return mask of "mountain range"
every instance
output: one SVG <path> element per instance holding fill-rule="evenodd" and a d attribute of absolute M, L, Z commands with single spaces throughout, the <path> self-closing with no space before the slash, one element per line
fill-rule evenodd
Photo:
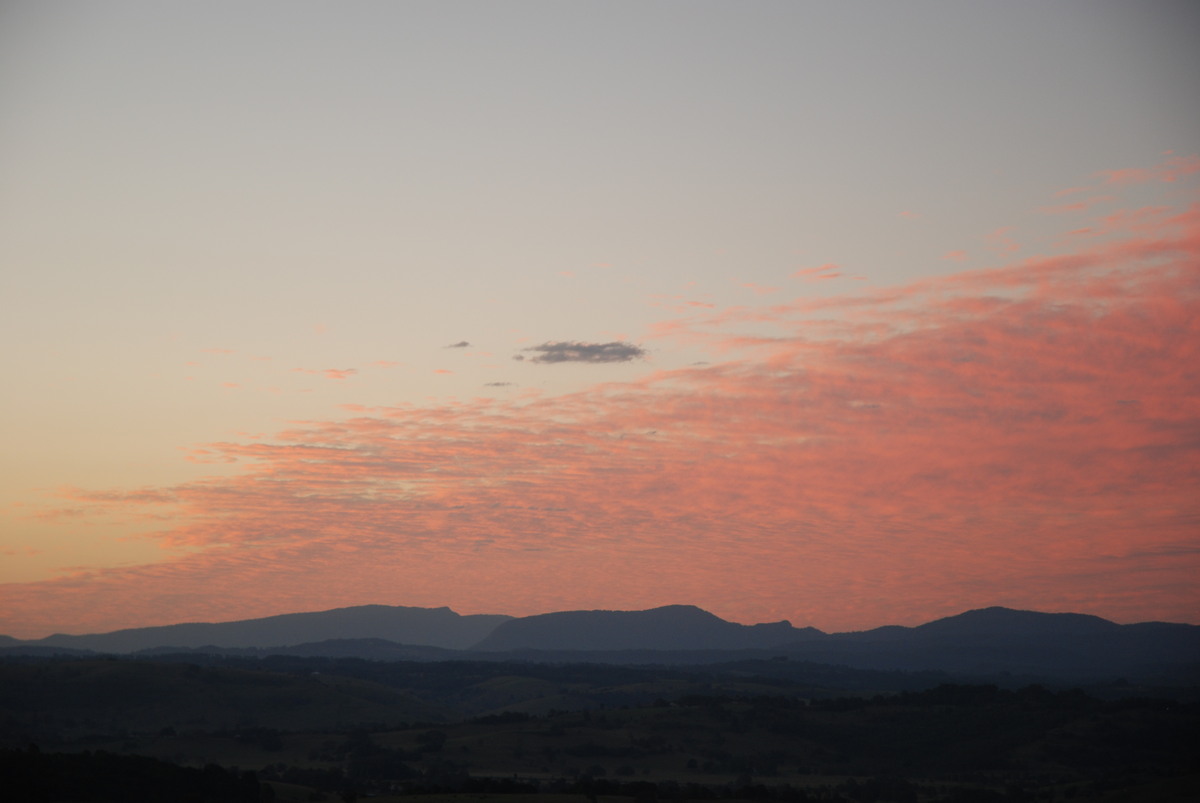
<path fill-rule="evenodd" d="M 169 647 L 191 649 L 203 647 L 242 648 L 271 648 L 336 639 L 383 639 L 399 643 L 454 649 L 467 649 L 488 635 L 500 624 L 513 618 L 505 615 L 459 615 L 447 607 L 434 608 L 376 605 L 364 605 L 317 612 L 295 613 L 221 623 L 190 623 L 120 630 L 102 634 L 76 635 L 55 634 L 39 640 L 0 642 L 0 647 L 20 645 L 62 649 L 117 653 L 130 653 L 150 649 Z"/>
<path fill-rule="evenodd" d="M 566 611 L 517 618 L 503 615 L 459 615 L 450 609 L 370 605 L 220 623 L 189 623 L 85 635 L 55 635 L 25 642 L 0 635 L 0 654 L 204 652 L 370 658 L 376 660 L 515 660 L 563 663 L 702 664 L 752 657 L 799 660 L 864 669 L 950 672 L 962 675 L 1014 674 L 1029 677 L 1083 678 L 1156 677 L 1200 685 L 1200 626 L 1157 622 L 1123 625 L 1085 614 L 1023 611 L 997 607 L 974 610 L 914 627 L 887 626 L 865 631 L 829 634 L 810 627 L 798 628 L 786 621 L 752 625 L 735 624 L 692 605 L 674 605 L 639 611 Z"/>

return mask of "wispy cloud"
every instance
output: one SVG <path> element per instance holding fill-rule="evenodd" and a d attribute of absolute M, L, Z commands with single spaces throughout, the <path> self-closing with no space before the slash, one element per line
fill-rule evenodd
<path fill-rule="evenodd" d="M 525 352 L 532 352 L 533 356 L 528 358 L 531 362 L 542 363 L 562 363 L 567 362 L 590 363 L 603 363 L 626 362 L 644 358 L 647 354 L 645 349 L 629 343 L 618 341 L 603 343 L 591 343 L 575 341 L 553 341 L 523 349 L 514 359 L 523 360 Z"/>
<path fill-rule="evenodd" d="M 806 281 L 818 281 L 842 277 L 841 266 L 834 263 L 827 263 L 820 266 L 807 268 L 802 268 L 797 270 L 791 274 L 793 278 L 797 278 Z"/>
<path fill-rule="evenodd" d="M 779 291 L 780 287 L 762 285 L 751 282 L 745 282 L 738 285 L 745 289 L 747 289 L 758 295 L 768 295 L 773 294 Z"/>
<path fill-rule="evenodd" d="M 1013 226 L 1005 226 L 997 229 L 990 233 L 985 237 L 985 241 L 992 250 L 997 253 L 1004 254 L 1011 253 L 1020 250 L 1020 244 L 1011 236 L 1015 229 Z"/>
<path fill-rule="evenodd" d="M 1040 207 L 1038 211 L 1044 214 L 1061 214 L 1086 211 L 1098 204 L 1116 201 L 1115 197 L 1111 195 L 1102 195 L 1088 198 L 1084 200 L 1071 203 Z"/>
<path fill-rule="evenodd" d="M 445 346 L 445 348 L 450 349 L 456 349 L 467 348 L 471 346 L 470 342 L 463 340 Z"/>
<path fill-rule="evenodd" d="M 353 377 L 358 373 L 357 369 L 336 369 L 332 368 L 322 369 L 295 368 L 294 372 L 323 376 L 328 379 L 339 380 L 344 380 Z"/>
<path fill-rule="evenodd" d="M 1172 156 L 1153 168 L 1130 168 L 1102 171 L 1096 174 L 1105 184 L 1114 185 L 1141 184 L 1156 182 L 1173 183 L 1187 176 L 1200 172 L 1200 154 L 1186 156 Z"/>

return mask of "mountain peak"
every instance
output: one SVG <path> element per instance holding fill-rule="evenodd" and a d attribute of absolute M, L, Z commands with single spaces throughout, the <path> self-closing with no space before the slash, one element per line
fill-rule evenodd
<path fill-rule="evenodd" d="M 1094 615 L 1071 613 L 1050 613 L 993 606 L 985 608 L 970 610 L 960 614 L 932 621 L 914 628 L 919 632 L 943 635 L 959 632 L 981 635 L 1024 634 L 1049 635 L 1065 633 L 1096 633 L 1107 632 L 1120 626 L 1110 621 Z"/>

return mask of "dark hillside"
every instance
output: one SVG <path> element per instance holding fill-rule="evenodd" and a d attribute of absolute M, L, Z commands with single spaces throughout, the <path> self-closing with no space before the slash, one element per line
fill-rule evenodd
<path fill-rule="evenodd" d="M 25 644 L 95 650 L 99 652 L 124 653 L 160 647 L 196 648 L 204 646 L 262 648 L 315 642 L 338 638 L 382 638 L 401 643 L 460 649 L 477 642 L 510 617 L 501 615 L 459 615 L 447 607 L 433 609 L 401 606 L 365 605 L 308 613 L 297 613 L 222 623 L 188 623 L 155 627 L 127 629 L 103 634 L 81 635 L 55 635 Z"/>
<path fill-rule="evenodd" d="M 447 710 L 413 698 L 396 689 L 367 680 L 318 674 L 287 674 L 254 670 L 121 660 L 60 660 L 43 663 L 0 663 L 0 735 L 10 740 L 61 741 L 92 733 L 155 733 L 168 727 L 178 731 L 220 731 L 252 726 L 285 729 L 349 727 L 362 722 L 401 722 L 443 720 Z"/>
<path fill-rule="evenodd" d="M 615 650 L 719 650 L 769 648 L 821 634 L 812 628 L 798 629 L 786 621 L 748 626 L 726 621 L 695 606 L 673 605 L 642 611 L 579 611 L 559 612 L 513 619 L 500 625 L 487 637 L 472 647 L 478 651 L 505 651 L 525 649 L 594 651 Z"/>
<path fill-rule="evenodd" d="M 867 631 L 837 634 L 788 646 L 787 654 L 803 659 L 869 669 L 930 670 L 980 676 L 1004 673 L 1089 681 L 1122 677 L 1159 678 L 1187 684 L 1200 683 L 1200 625 L 1153 623 L 1121 625 L 1094 616 L 1066 613 L 1044 613 L 993 607 L 942 619 L 911 628 L 892 626 Z"/>

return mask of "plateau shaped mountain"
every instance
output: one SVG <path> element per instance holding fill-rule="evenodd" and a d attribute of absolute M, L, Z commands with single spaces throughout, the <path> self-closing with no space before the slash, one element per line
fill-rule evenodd
<path fill-rule="evenodd" d="M 659 650 L 722 650 L 767 649 L 822 634 L 813 628 L 797 629 L 786 621 L 765 624 L 745 625 L 729 622 L 697 607 L 688 605 L 672 605 L 641 611 L 596 610 L 556 612 L 513 619 L 503 623 L 471 649 L 479 651 L 545 650 L 564 651 Z"/>
<path fill-rule="evenodd" d="M 311 643 L 334 639 L 384 639 L 403 644 L 425 645 L 453 649 L 463 649 L 478 641 L 511 617 L 503 615 L 460 615 L 447 607 L 429 608 L 377 605 L 364 605 L 317 612 L 296 613 L 221 623 L 191 623 L 119 630 L 110 633 L 86 635 L 53 635 L 40 640 L 21 642 L 26 646 L 84 649 L 98 652 L 129 653 L 156 648 L 171 647 L 190 649 L 205 647 L 243 648 L 266 648 Z"/>

